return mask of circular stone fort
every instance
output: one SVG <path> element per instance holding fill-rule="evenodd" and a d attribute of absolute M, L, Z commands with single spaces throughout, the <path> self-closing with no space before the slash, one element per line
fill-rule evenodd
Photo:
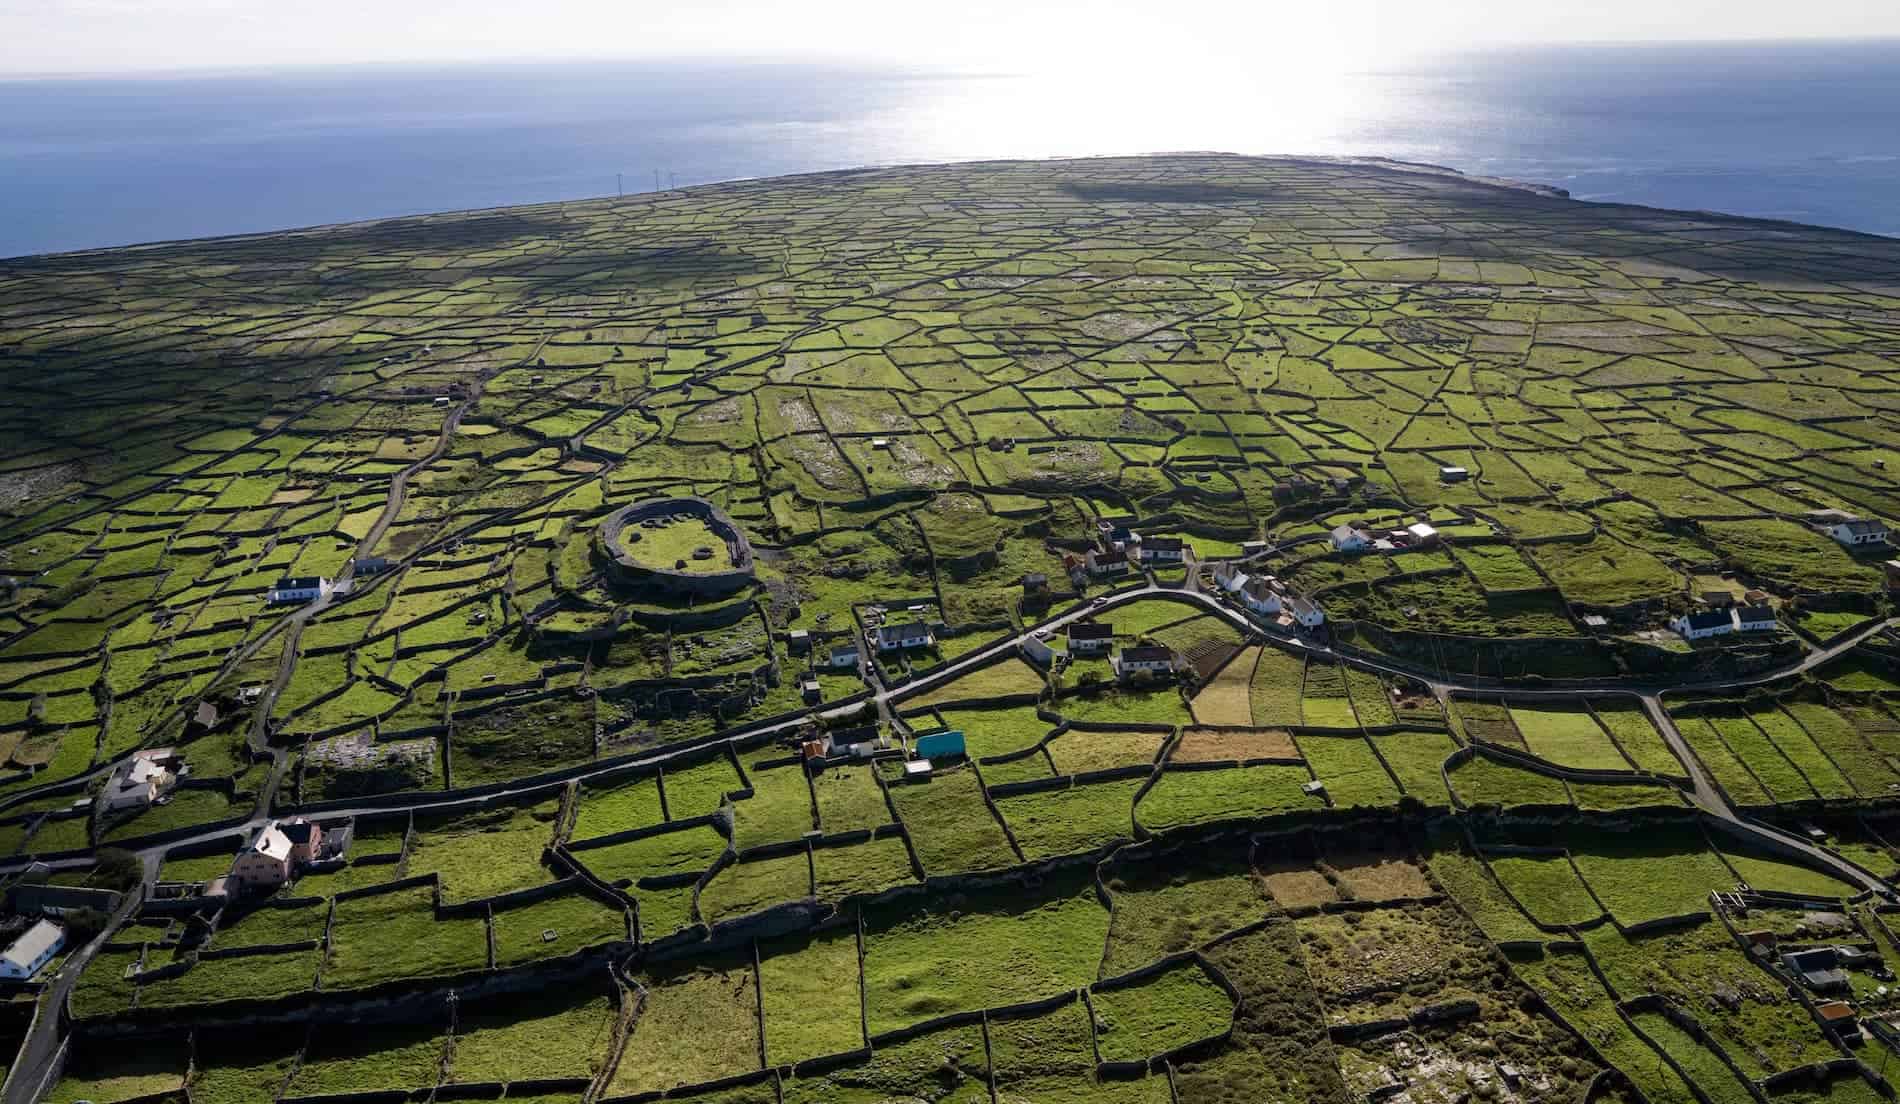
<path fill-rule="evenodd" d="M 708 501 L 690 496 L 636 502 L 611 514 L 596 531 L 596 548 L 614 582 L 633 588 L 675 596 L 724 597 L 749 586 L 754 578 L 752 551 L 745 536 L 725 513 Z"/>

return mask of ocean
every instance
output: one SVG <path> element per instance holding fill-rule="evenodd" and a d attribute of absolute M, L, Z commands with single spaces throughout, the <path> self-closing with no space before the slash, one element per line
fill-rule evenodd
<path fill-rule="evenodd" d="M 0 81 L 0 257 L 420 213 L 527 203 L 865 165 L 1012 157 L 1079 156 L 1182 150 L 1384 156 L 1563 187 L 1579 198 L 1787 219 L 1900 237 L 1900 41 L 1858 43 L 1559 47 L 1454 55 L 1388 68 L 1274 82 L 1271 70 L 1143 80 L 1141 74 L 943 74 L 863 67 L 715 62 L 521 64 L 310 70 L 187 77 Z"/>

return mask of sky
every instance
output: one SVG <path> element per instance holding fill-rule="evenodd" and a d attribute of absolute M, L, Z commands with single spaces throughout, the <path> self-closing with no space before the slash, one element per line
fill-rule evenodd
<path fill-rule="evenodd" d="M 0 0 L 0 75 L 19 76 L 503 59 L 716 57 L 855 61 L 920 69 L 1054 73 L 1127 67 L 1132 80 L 1226 64 L 1297 72 L 1341 65 L 1376 65 L 1421 53 L 1510 44 L 1900 36 L 1900 3 L 1890 0 L 1605 0 L 1568 4 L 1545 0 L 965 0 L 950 4 L 897 0 L 31 0 Z"/>

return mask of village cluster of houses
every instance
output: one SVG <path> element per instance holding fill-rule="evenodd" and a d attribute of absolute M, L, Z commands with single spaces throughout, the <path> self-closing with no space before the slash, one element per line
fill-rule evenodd
<path fill-rule="evenodd" d="M 1714 592 L 1703 599 L 1708 608 L 1682 614 L 1669 621 L 1669 628 L 1687 640 L 1693 641 L 1734 633 L 1774 632 L 1779 626 L 1777 613 L 1762 592 L 1751 591 L 1743 604 L 1734 604 L 1729 592 Z"/>
<path fill-rule="evenodd" d="M 1064 567 L 1077 589 L 1083 589 L 1090 581 L 1103 582 L 1127 576 L 1138 567 L 1164 567 L 1182 564 L 1193 558 L 1193 547 L 1180 537 L 1138 534 L 1124 522 L 1105 520 L 1098 522 L 1099 534 L 1097 545 L 1086 550 L 1080 555 L 1070 554 L 1064 556 Z"/>
<path fill-rule="evenodd" d="M 1343 524 L 1334 528 L 1329 535 L 1331 545 L 1338 552 L 1357 553 L 1369 550 L 1391 552 L 1430 547 L 1439 543 L 1440 534 L 1434 526 L 1424 521 L 1378 533 L 1363 524 Z"/>
<path fill-rule="evenodd" d="M 1825 1026 L 1844 1037 L 1858 1036 L 1861 1026 L 1858 1012 L 1851 1000 L 1852 986 L 1850 970 L 1861 970 L 1884 982 L 1894 978 L 1875 948 L 1848 943 L 1788 944 L 1774 931 L 1760 930 L 1739 933 L 1749 955 L 1812 994 L 1815 1012 Z M 1836 916 L 1841 932 L 1852 931 L 1845 917 Z"/>
<path fill-rule="evenodd" d="M 1165 677 L 1179 670 L 1179 659 L 1171 648 L 1158 645 L 1127 645 L 1116 648 L 1113 624 L 1097 621 L 1079 621 L 1067 626 L 1067 659 L 1097 659 L 1106 657 L 1116 678 L 1125 681 L 1143 674 L 1152 677 Z M 1041 666 L 1049 667 L 1065 657 L 1065 653 L 1055 650 L 1042 633 L 1025 637 L 1022 647 L 1025 658 Z"/>
<path fill-rule="evenodd" d="M 1316 629 L 1325 623 L 1324 610 L 1309 598 L 1295 594 L 1275 576 L 1249 574 L 1234 564 L 1223 564 L 1215 569 L 1215 581 L 1226 594 L 1253 613 L 1266 618 L 1286 617 L 1303 629 Z"/>

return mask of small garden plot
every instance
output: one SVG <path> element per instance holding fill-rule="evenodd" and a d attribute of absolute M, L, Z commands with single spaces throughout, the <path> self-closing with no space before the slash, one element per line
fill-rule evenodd
<path fill-rule="evenodd" d="M 1359 723 L 1346 687 L 1342 666 L 1309 660 L 1306 668 L 1301 700 L 1302 724 L 1315 727 L 1357 728 Z"/>
<path fill-rule="evenodd" d="M 1133 839 L 1133 800 L 1146 779 L 1136 778 L 1075 785 L 1068 788 L 997 797 L 995 802 L 1027 861 L 1084 853 Z"/>
<path fill-rule="evenodd" d="M 1262 648 L 1258 646 L 1241 651 L 1195 694 L 1190 704 L 1195 721 L 1200 724 L 1244 727 L 1253 723 L 1250 686 Z"/>
<path fill-rule="evenodd" d="M 759 944 L 760 978 L 768 1065 L 779 1067 L 813 1058 L 854 1050 L 865 1045 L 861 1021 L 858 948 L 855 927 L 846 926 Z"/>
<path fill-rule="evenodd" d="M 1692 1011 L 1751 1078 L 1834 1057 L 1836 1053 L 1801 1005 L 1782 985 L 1743 955 L 1720 924 L 1711 922 L 1630 941 L 1607 925 L 1585 933 L 1585 942 L 1618 994 L 1655 992 Z"/>
<path fill-rule="evenodd" d="M 507 1082 L 596 1076 L 605 1063 L 619 1011 L 617 996 L 610 989 L 589 994 L 563 987 L 560 991 L 461 1004 L 457 1014 L 449 1081 L 454 1083 Z"/>
<path fill-rule="evenodd" d="M 803 765 L 794 764 L 768 768 L 748 767 L 748 775 L 754 791 L 753 796 L 734 802 L 734 836 L 736 845 L 742 848 L 798 839 L 815 828 L 811 789 Z"/>
<path fill-rule="evenodd" d="M 1234 1010 L 1232 999 L 1195 963 L 1185 963 L 1129 988 L 1097 989 L 1091 993 L 1098 1044 L 1104 1061 L 1142 1061 L 1225 1032 L 1231 1023 Z"/>
<path fill-rule="evenodd" d="M 1180 690 L 1170 681 L 1151 686 L 1102 684 L 1088 692 L 1063 697 L 1053 706 L 1062 716 L 1074 721 L 1111 724 L 1130 723 L 1184 725 L 1193 723 L 1193 718 L 1181 697 Z"/>
<path fill-rule="evenodd" d="M 1308 859 L 1289 858 L 1259 864 L 1258 872 L 1261 885 L 1280 908 L 1290 911 L 1305 911 L 1342 900 L 1337 886 Z"/>
<path fill-rule="evenodd" d="M 1155 762 L 1167 734 L 1150 731 L 1088 731 L 1071 729 L 1048 743 L 1047 750 L 1058 774 L 1073 774 L 1124 767 L 1150 765 Z M 990 778 L 991 768 L 985 764 L 983 768 L 986 779 Z"/>
<path fill-rule="evenodd" d="M 229 958 L 202 958 L 183 974 L 142 985 L 138 1003 L 142 1009 L 193 1008 L 235 999 L 265 1000 L 305 993 L 313 987 L 324 958 L 322 950 L 314 949 L 260 954 Z M 148 959 L 148 966 L 162 963 L 155 949 Z"/>
<path fill-rule="evenodd" d="M 368 1031 L 361 1024 L 325 1023 L 318 1026 L 285 1096 L 300 1096 L 385 1090 L 410 1090 L 433 1087 L 438 1081 L 447 1042 L 444 1022 L 424 1024 L 387 1024 Z"/>
<path fill-rule="evenodd" d="M 588 948 L 629 940 L 626 910 L 608 905 L 583 892 L 574 891 L 533 903 L 495 911 L 492 918 L 497 968 L 505 968 L 539 960 L 571 955 Z"/>
<path fill-rule="evenodd" d="M 1732 803 L 1743 806 L 1762 806 L 1774 804 L 1773 799 L 1758 779 L 1730 749 L 1708 717 L 1697 715 L 1687 715 L 1672 718 L 1693 753 Z"/>
<path fill-rule="evenodd" d="M 1115 905 L 1100 974 L 1104 977 L 1118 976 L 1172 954 L 1193 949 L 1218 936 L 1264 918 L 1273 907 L 1240 850 L 1197 847 L 1192 850 L 1105 865 L 1101 874 Z"/>
<path fill-rule="evenodd" d="M 1458 746 L 1448 732 L 1429 730 L 1413 730 L 1376 734 L 1370 737 L 1398 779 L 1405 794 L 1433 806 L 1450 805 L 1450 795 L 1444 779 L 1443 764 Z"/>
<path fill-rule="evenodd" d="M 889 794 L 898 816 L 908 830 L 912 846 L 927 875 L 945 874 L 1012 866 L 1020 861 L 1002 828 L 984 802 L 975 770 L 966 766 L 935 772 L 926 783 L 894 784 Z"/>
<path fill-rule="evenodd" d="M 1458 765 L 1449 772 L 1451 784 L 1457 796 L 1466 806 L 1493 805 L 1507 808 L 1526 805 L 1562 806 L 1571 804 L 1570 794 L 1562 780 L 1503 764 L 1478 756 Z"/>
<path fill-rule="evenodd" d="M 1749 770 L 1768 792 L 1772 801 L 1785 802 L 1812 800 L 1819 796 L 1813 787 L 1786 755 L 1745 715 L 1715 713 L 1704 718 L 1719 734 L 1730 750 Z"/>
<path fill-rule="evenodd" d="M 870 765 L 851 765 L 831 768 L 812 778 L 812 790 L 817 804 L 820 829 L 829 835 L 878 827 L 893 822 L 893 817 Z"/>
<path fill-rule="evenodd" d="M 1520 702 L 1509 705 L 1511 716 L 1530 753 L 1560 766 L 1594 770 L 1628 771 L 1633 765 L 1619 753 L 1615 745 L 1587 708 L 1561 705 L 1536 705 Z"/>
<path fill-rule="evenodd" d="M 407 861 L 407 874 L 411 877 L 434 873 L 439 876 L 445 903 L 489 897 L 546 883 L 554 877 L 541 862 L 544 850 L 551 842 L 560 803 L 552 801 L 535 806 L 505 806 L 429 825 L 419 824 Z"/>
<path fill-rule="evenodd" d="M 187 1040 L 174 1036 L 161 1042 L 132 1046 L 114 1046 L 106 1042 L 75 1046 L 75 1052 L 67 1063 L 61 1078 L 45 1099 L 50 1104 L 108 1104 L 157 1098 L 173 1093 L 181 1094 L 170 1099 L 182 1100 L 188 1057 Z"/>
<path fill-rule="evenodd" d="M 999 699 L 1022 695 L 1039 695 L 1046 687 L 1042 672 L 1013 656 L 957 678 L 922 695 L 904 700 L 900 707 L 905 713 L 932 706 L 958 702 L 993 702 Z"/>
<path fill-rule="evenodd" d="M 584 783 L 579 791 L 578 809 L 571 835 L 573 839 L 588 839 L 661 823 L 664 819 L 660 803 L 658 782 L 655 778 L 645 777 L 609 788 L 601 789 Z"/>
<path fill-rule="evenodd" d="M 1613 607 L 1679 593 L 1684 578 L 1651 552 L 1604 537 L 1581 542 L 1550 542 L 1537 545 L 1530 552 L 1570 601 L 1598 607 Z"/>
<path fill-rule="evenodd" d="M 709 815 L 726 803 L 729 794 L 742 788 L 743 782 L 730 760 L 723 753 L 691 766 L 667 766 L 662 769 L 660 784 L 663 790 L 664 804 L 670 820 L 682 820 Z"/>
<path fill-rule="evenodd" d="M 1523 912 L 1498 886 L 1487 873 L 1483 861 L 1456 849 L 1442 848 L 1434 851 L 1427 862 L 1432 873 L 1470 915 L 1487 938 L 1495 942 L 1541 941 L 1548 938 L 1530 922 Z"/>
<path fill-rule="evenodd" d="M 1398 723 L 1398 717 L 1394 709 L 1391 693 L 1378 675 L 1348 666 L 1342 666 L 1354 709 L 1361 724 L 1370 727 L 1392 726 Z"/>
<path fill-rule="evenodd" d="M 1572 847 L 1572 859 L 1586 881 L 1613 917 L 1625 926 L 1663 917 L 1707 913 L 1709 892 L 1733 890 L 1736 879 L 1697 834 L 1662 831 L 1626 836 L 1598 833 Z"/>
<path fill-rule="evenodd" d="M 295 907 L 282 907 L 266 904 L 247 912 L 225 911 L 211 945 L 216 950 L 304 942 L 322 937 L 328 916 L 328 904 L 324 903 Z"/>
<path fill-rule="evenodd" d="M 813 893 L 811 864 L 805 852 L 801 850 L 788 855 L 730 863 L 719 871 L 700 891 L 700 910 L 705 923 L 712 924 L 735 919 L 779 905 L 809 898 Z"/>
<path fill-rule="evenodd" d="M 174 857 L 168 852 L 161 867 L 158 880 L 164 882 L 196 883 L 210 880 L 228 873 L 235 857 L 235 848 L 229 851 L 219 851 L 211 854 L 186 857 Z"/>
<path fill-rule="evenodd" d="M 644 983 L 646 994 L 607 1095 L 614 1096 L 689 1086 L 759 1068 L 761 1038 L 754 978 L 750 962 L 733 961 L 720 963 L 710 962 L 649 978 Z"/>
<path fill-rule="evenodd" d="M 1752 709 L 1748 718 L 1799 771 L 1806 781 L 1824 800 L 1848 800 L 1858 796 L 1855 788 L 1797 721 L 1777 707 L 1771 705 L 1766 708 Z"/>
<path fill-rule="evenodd" d="M 1555 926 L 1584 923 L 1600 917 L 1605 910 L 1593 898 L 1568 859 L 1562 856 L 1498 855 L 1489 857 L 1487 861 L 1498 880 L 1539 923 Z"/>
<path fill-rule="evenodd" d="M 893 887 L 914 882 L 916 877 L 904 839 L 892 828 L 881 829 L 877 837 L 867 842 L 836 847 L 821 847 L 814 849 L 815 893 L 819 899 L 835 903 L 851 896 L 876 894 Z"/>
<path fill-rule="evenodd" d="M 967 755 L 977 759 L 1013 753 L 1036 746 L 1054 726 L 1037 716 L 1033 707 L 1014 707 L 1002 709 L 955 708 L 938 710 L 944 726 L 965 733 Z M 913 723 L 920 727 L 927 721 L 928 717 L 916 719 Z"/>
<path fill-rule="evenodd" d="M 926 1100 L 938 1104 L 990 1104 L 987 1054 L 980 1025 L 968 1025 L 940 1030 L 877 1049 L 868 1061 L 815 1076 L 783 1082 L 783 1104 L 870 1104 L 898 1100 Z"/>
<path fill-rule="evenodd" d="M 1467 739 L 1484 741 L 1524 749 L 1526 745 L 1513 722 L 1511 712 L 1502 701 L 1455 697 L 1452 701 L 1452 723 Z"/>
<path fill-rule="evenodd" d="M 1723 856 L 1743 881 L 1753 889 L 1806 895 L 1823 898 L 1843 898 L 1857 894 L 1858 888 L 1828 875 L 1797 864 L 1770 857 L 1724 852 Z"/>
<path fill-rule="evenodd" d="M 1322 798 L 1302 791 L 1311 776 L 1304 767 L 1268 765 L 1228 769 L 1165 771 L 1154 787 L 1143 796 L 1136 809 L 1136 820 L 1151 832 L 1227 820 L 1243 820 L 1325 808 Z"/>
<path fill-rule="evenodd" d="M 1400 796 L 1397 786 L 1382 765 L 1369 742 L 1363 736 L 1326 736 L 1307 734 L 1298 737 L 1298 744 L 1314 776 L 1323 783 L 1334 808 L 1381 807 L 1396 805 Z"/>
<path fill-rule="evenodd" d="M 1191 763 L 1210 762 L 1233 763 L 1267 760 L 1300 760 L 1301 753 L 1290 733 L 1284 730 L 1239 730 L 1187 729 L 1168 755 L 1168 763 Z"/>
<path fill-rule="evenodd" d="M 1096 973 L 1110 920 L 1086 875 L 1064 874 L 1049 878 L 1039 890 L 1006 889 L 966 894 L 955 908 L 945 901 L 928 901 L 879 910 L 866 916 L 864 973 L 871 1036 L 953 1012 L 1006 1005 L 1051 996 L 1087 983 Z"/>
<path fill-rule="evenodd" d="M 1655 1044 L 1678 1064 L 1691 1081 L 1705 1093 L 1713 1104 L 1749 1104 L 1756 1099 L 1747 1084 L 1715 1053 L 1661 1012 L 1637 1012 L 1632 1017 L 1635 1025 Z"/>
<path fill-rule="evenodd" d="M 1383 902 L 1431 897 L 1435 892 L 1421 869 L 1408 859 L 1400 856 L 1375 852 L 1330 854 L 1325 861 L 1335 876 L 1341 896 L 1352 900 Z"/>
<path fill-rule="evenodd" d="M 1069 1099 L 1086 1100 L 1090 1097 L 1070 1095 L 1092 1086 L 1095 1060 L 1088 1009 L 1078 998 L 1049 1012 L 1033 1016 L 992 1016 L 988 1022 L 989 1062 L 998 1100 L 1037 1100 L 1056 1104 Z"/>
<path fill-rule="evenodd" d="M 1671 776 L 1683 776 L 1684 767 L 1669 748 L 1641 706 L 1623 699 L 1599 699 L 1591 699 L 1590 704 L 1600 722 L 1614 738 L 1627 757 L 1640 769 Z"/>
<path fill-rule="evenodd" d="M 1455 556 L 1468 567 L 1486 593 L 1503 593 L 1515 591 L 1544 589 L 1550 585 L 1523 558 L 1514 547 L 1506 544 L 1487 545 L 1459 545 Z"/>
<path fill-rule="evenodd" d="M 728 848 L 727 839 L 711 826 L 703 824 L 661 832 L 620 843 L 574 850 L 572 856 L 597 877 L 608 883 L 703 873 Z"/>
<path fill-rule="evenodd" d="M 1250 704 L 1253 724 L 1262 727 L 1301 724 L 1301 692 L 1304 675 L 1304 659 L 1272 647 L 1264 647 L 1260 654 L 1250 682 Z"/>
<path fill-rule="evenodd" d="M 1831 758 L 1864 796 L 1891 796 L 1900 791 L 1900 777 L 1889 761 L 1864 739 L 1849 718 L 1821 703 L 1789 701 L 1782 706 L 1788 714 Z"/>
<path fill-rule="evenodd" d="M 1157 629 L 1204 615 L 1200 607 L 1188 602 L 1162 598 L 1147 598 L 1116 607 L 1102 617 L 1111 623 L 1118 638 L 1131 639 L 1154 635 Z"/>
<path fill-rule="evenodd" d="M 410 889 L 337 901 L 328 955 L 321 977 L 324 990 L 357 988 L 392 980 L 457 974 L 485 969 L 488 957 L 486 922 L 483 918 L 436 918 L 427 889 Z"/>
<path fill-rule="evenodd" d="M 190 1100 L 197 1104 L 249 1104 L 276 1099 L 287 1078 L 303 1038 L 299 1032 L 278 1033 L 266 1029 L 240 1034 L 227 1031 L 201 1033 L 196 1043 L 196 1052 L 190 1087 Z"/>
<path fill-rule="evenodd" d="M 1859 563 L 1832 539 L 1794 522 L 1776 519 L 1757 519 L 1746 521 L 1709 521 L 1702 524 L 1703 533 L 1738 568 L 1749 575 L 1783 583 L 1806 590 L 1870 592 L 1879 586 L 1879 576 L 1873 567 Z"/>

